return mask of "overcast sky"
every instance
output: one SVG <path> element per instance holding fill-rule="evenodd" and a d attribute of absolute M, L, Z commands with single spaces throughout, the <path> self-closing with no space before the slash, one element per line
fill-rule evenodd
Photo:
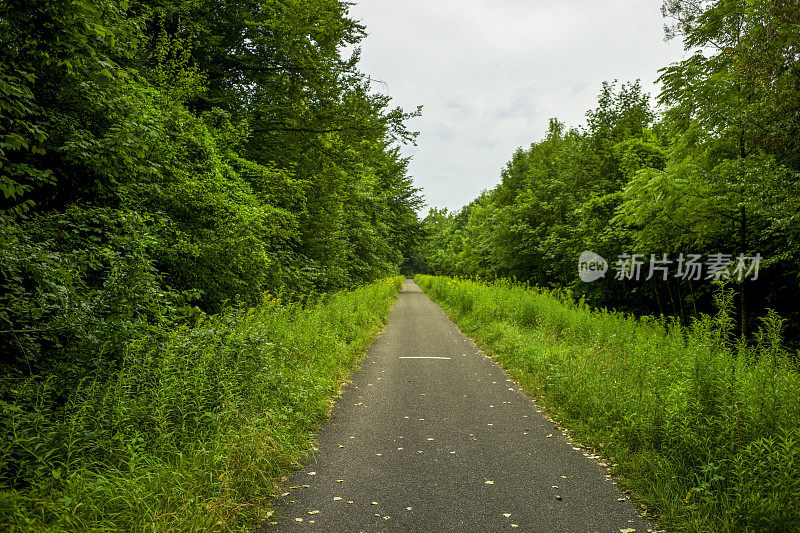
<path fill-rule="evenodd" d="M 586 110 L 594 108 L 603 80 L 631 81 L 640 78 L 646 91 L 656 95 L 657 70 L 685 56 L 679 40 L 665 42 L 659 0 L 362 0 L 351 8 L 351 16 L 365 24 L 369 35 L 362 43 L 361 71 L 386 84 L 374 88 L 393 97 L 392 105 L 399 105 L 409 111 L 423 104 L 423 116 L 409 121 L 410 128 L 421 132 L 417 147 L 406 147 L 403 152 L 413 157 L 409 171 L 423 191 L 428 206 L 457 209 L 473 200 L 481 191 L 499 184 L 500 172 L 517 147 L 542 139 L 550 117 L 557 117 L 571 127 L 584 124 Z"/>

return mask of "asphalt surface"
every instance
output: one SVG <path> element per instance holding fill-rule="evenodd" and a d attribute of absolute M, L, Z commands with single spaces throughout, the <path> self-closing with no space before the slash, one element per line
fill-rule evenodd
<path fill-rule="evenodd" d="M 374 531 L 431 532 L 449 531 L 618 532 L 632 529 L 642 533 L 652 526 L 639 516 L 632 501 L 624 498 L 602 468 L 570 444 L 566 438 L 495 362 L 485 356 L 411 280 L 407 280 L 391 313 L 386 328 L 371 347 L 361 369 L 356 371 L 318 436 L 318 450 L 304 468 L 289 478 L 285 494 L 277 499 L 274 514 L 263 526 L 263 531 L 370 532 Z"/>

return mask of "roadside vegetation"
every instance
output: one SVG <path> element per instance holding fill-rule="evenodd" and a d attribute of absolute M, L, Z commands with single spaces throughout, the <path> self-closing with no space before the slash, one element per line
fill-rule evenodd
<path fill-rule="evenodd" d="M 56 376 L 30 378 L 14 385 L 3 401 L 0 422 L 0 529 L 11 531 L 251 531 L 268 513 L 276 485 L 313 446 L 313 433 L 329 411 L 333 398 L 383 324 L 403 282 L 399 276 L 308 301 L 301 306 L 267 294 L 257 306 L 199 318 L 195 324 L 152 332 L 128 345 L 120 369 L 108 375 L 87 375 L 73 391 L 63 392 Z"/>
<path fill-rule="evenodd" d="M 111 531 L 192 531 L 249 529 L 263 516 L 274 483 L 309 445 L 310 432 L 325 414 L 331 397 L 385 316 L 396 291 L 395 281 L 371 282 L 397 274 L 407 246 L 416 238 L 418 195 L 399 149 L 417 136 L 405 123 L 419 113 L 389 106 L 390 96 L 374 92 L 368 75 L 359 70 L 358 44 L 366 35 L 364 26 L 350 17 L 348 4 L 334 0 L 162 0 L 3 0 L 0 7 L 0 530 Z"/>
<path fill-rule="evenodd" d="M 760 318 L 754 344 L 742 343 L 737 336 L 733 296 L 729 288 L 717 287 L 715 316 L 700 315 L 687 327 L 674 320 L 632 316 L 589 308 L 583 301 L 575 302 L 568 291 L 538 289 L 505 281 L 489 283 L 438 276 L 416 275 L 416 282 L 470 335 L 569 428 L 575 439 L 614 460 L 616 473 L 668 531 L 795 531 L 800 529 L 800 379 L 796 354 L 789 353 L 781 343 L 782 318 L 770 311 Z"/>

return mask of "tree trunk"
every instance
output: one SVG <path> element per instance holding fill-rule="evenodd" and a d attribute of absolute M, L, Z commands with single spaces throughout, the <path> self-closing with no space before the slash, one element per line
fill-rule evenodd
<path fill-rule="evenodd" d="M 746 324 L 745 299 L 745 292 L 746 280 L 743 278 L 740 283 L 740 318 L 741 334 L 742 340 L 745 340 L 747 331 Z M 746 218 L 746 209 L 743 203 L 740 207 L 740 253 L 743 257 L 746 253 L 746 233 L 747 229 Z"/>

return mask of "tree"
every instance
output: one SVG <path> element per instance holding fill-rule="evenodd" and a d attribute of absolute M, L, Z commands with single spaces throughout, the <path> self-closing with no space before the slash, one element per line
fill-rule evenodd
<path fill-rule="evenodd" d="M 0 258 L 0 348 L 11 355 L 13 371 L 36 373 L 55 363 L 75 366 L 70 379 L 84 375 L 100 361 L 113 367 L 127 342 L 153 325 L 189 320 L 203 312 L 216 312 L 228 305 L 256 303 L 265 291 L 295 294 L 335 290 L 394 272 L 413 243 L 420 198 L 396 145 L 414 140 L 415 134 L 406 129 L 405 120 L 416 114 L 388 108 L 389 96 L 372 93 L 368 78 L 357 70 L 358 54 L 341 60 L 342 47 L 358 44 L 364 29 L 347 16 L 348 4 L 332 0 L 308 2 L 272 0 L 121 2 L 101 0 L 39 0 L 33 3 L 5 2 L 0 7 L 0 164 L 5 203 L 0 218 L 4 238 Z M 114 306 L 107 304 L 125 286 L 137 289 Z"/>
<path fill-rule="evenodd" d="M 682 35 L 686 50 L 697 49 L 691 58 L 662 69 L 663 90 L 658 100 L 669 108 L 666 125 L 681 137 L 672 158 L 676 166 L 667 170 L 670 175 L 680 176 L 673 192 L 684 196 L 668 200 L 680 203 L 687 212 L 707 216 L 705 236 L 725 234 L 716 242 L 737 243 L 734 251 L 741 253 L 773 249 L 773 243 L 759 238 L 759 234 L 793 233 L 789 241 L 796 241 L 797 202 L 775 202 L 775 198 L 796 199 L 798 151 L 797 134 L 800 123 L 800 89 L 796 83 L 800 67 L 797 51 L 800 4 L 795 1 L 766 1 L 722 0 L 713 2 L 669 0 L 663 4 L 664 14 L 676 20 L 667 35 Z M 742 336 L 746 331 L 745 284 L 740 286 L 740 320 Z M 783 260 L 778 252 L 765 266 L 772 269 Z M 663 187 L 665 182 L 660 178 L 653 187 Z M 789 264 L 777 269 L 790 273 Z"/>

